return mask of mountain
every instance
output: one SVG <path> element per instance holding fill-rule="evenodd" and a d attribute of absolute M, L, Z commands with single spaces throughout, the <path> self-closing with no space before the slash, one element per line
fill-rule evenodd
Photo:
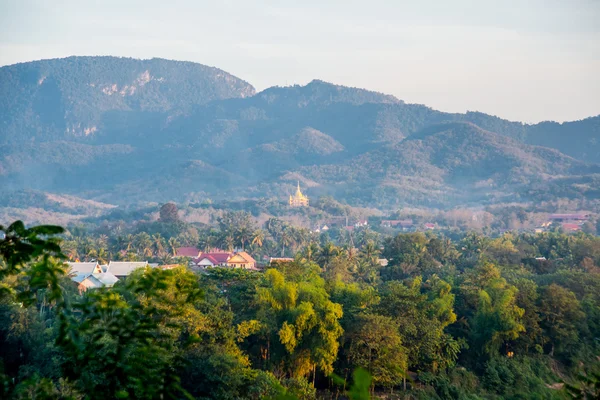
<path fill-rule="evenodd" d="M 538 146 L 526 145 L 516 140 L 482 129 L 471 123 L 454 122 L 434 125 L 423 130 L 396 144 L 385 146 L 338 164 L 315 165 L 299 168 L 298 174 L 326 186 L 338 196 L 351 199 L 352 203 L 376 205 L 384 207 L 418 204 L 436 207 L 444 207 L 450 204 L 465 204 L 471 202 L 505 202 L 530 199 L 523 195 L 528 187 L 543 181 L 550 183 L 557 177 L 595 174 L 600 173 L 600 167 L 592 166 L 563 154 L 556 150 Z"/>
<path fill-rule="evenodd" d="M 256 92 L 251 85 L 219 69 L 189 62 L 170 61 L 161 59 L 139 60 L 128 58 L 104 57 L 71 57 L 63 59 L 54 59 L 18 64 L 0 68 L 0 120 L 2 124 L 2 135 L 0 141 L 18 143 L 31 140 L 76 140 L 93 136 L 113 120 L 137 118 L 146 112 L 151 115 L 176 110 L 181 113 L 192 106 L 228 98 L 253 96 Z"/>
<path fill-rule="evenodd" d="M 578 121 L 561 123 L 551 122 L 543 122 L 529 127 L 527 131 L 526 140 L 527 143 L 539 145 L 558 149 L 568 155 L 582 160 L 596 163 L 600 162 L 600 116 L 597 116 Z"/>
<path fill-rule="evenodd" d="M 600 116 L 567 123 L 546 122 L 533 125 L 513 122 L 478 112 L 444 113 L 422 105 L 408 104 L 392 96 L 361 89 L 345 87 L 315 80 L 303 86 L 273 87 L 256 94 L 251 85 L 223 71 L 198 64 L 157 59 L 147 60 L 107 57 L 73 57 L 0 67 L 0 186 L 10 191 L 39 190 L 116 204 L 149 201 L 249 198 L 275 196 L 282 198 L 292 190 L 296 179 L 310 183 L 309 196 L 332 195 L 355 204 L 385 208 L 403 205 L 429 205 L 435 207 L 568 197 L 598 198 L 598 192 L 590 189 L 598 180 L 600 157 Z"/>

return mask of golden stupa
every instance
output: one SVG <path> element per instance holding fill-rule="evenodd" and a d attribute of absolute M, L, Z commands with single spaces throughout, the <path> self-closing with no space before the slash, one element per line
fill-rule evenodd
<path fill-rule="evenodd" d="M 299 180 L 298 183 L 297 190 L 294 196 L 289 195 L 289 206 L 292 207 L 308 207 L 309 205 L 309 199 L 307 196 L 303 195 L 300 189 Z"/>

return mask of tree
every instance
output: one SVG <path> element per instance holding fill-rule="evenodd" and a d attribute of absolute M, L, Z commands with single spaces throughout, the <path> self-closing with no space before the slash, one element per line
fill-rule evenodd
<path fill-rule="evenodd" d="M 261 248 L 265 239 L 265 233 L 262 229 L 258 229 L 253 232 L 252 239 L 252 245 L 255 245 Z"/>
<path fill-rule="evenodd" d="M 577 344 L 579 337 L 578 332 L 581 331 L 581 324 L 585 316 L 577 299 L 574 293 L 556 284 L 552 284 L 544 288 L 540 297 L 539 308 L 541 323 L 547 341 L 551 346 L 550 355 L 553 355 L 556 347 L 563 350 L 568 346 Z"/>
<path fill-rule="evenodd" d="M 406 350 L 402 345 L 402 340 L 399 334 L 397 323 L 392 318 L 374 314 L 363 313 L 358 315 L 353 324 L 345 334 L 345 340 L 347 344 L 344 351 L 350 370 L 360 367 L 364 368 L 372 374 L 374 384 L 391 388 L 401 383 L 406 374 L 407 368 L 407 361 Z"/>
<path fill-rule="evenodd" d="M 141 232 L 135 236 L 135 242 L 134 242 L 137 253 L 143 257 L 152 257 L 152 247 L 153 243 L 151 238 L 149 234 L 145 232 Z"/>
<path fill-rule="evenodd" d="M 174 257 L 177 255 L 177 250 L 180 246 L 180 244 L 177 240 L 176 238 L 170 237 L 167 243 L 169 251 L 171 256 Z"/>
<path fill-rule="evenodd" d="M 78 302 L 73 305 L 77 313 L 69 314 L 62 320 L 60 344 L 70 357 L 67 366 L 68 376 L 77 379 L 90 398 L 166 398 L 186 396 L 186 391 L 182 388 L 175 372 L 180 364 L 183 348 L 194 341 L 180 342 L 182 337 L 198 337 L 201 327 L 202 316 L 195 306 L 195 302 L 201 294 L 194 274 L 183 269 L 165 270 L 147 268 L 135 272 L 118 291 L 90 291 Z"/>
<path fill-rule="evenodd" d="M 406 284 L 396 281 L 387 282 L 381 289 L 381 302 L 376 308 L 378 313 L 394 318 L 398 323 L 398 328 L 404 345 L 407 349 L 409 367 L 421 370 L 436 372 L 452 366 L 456 362 L 460 348 L 460 344 L 445 332 L 445 328 L 456 321 L 457 317 L 453 310 L 454 296 L 451 292 L 451 286 L 436 276 L 424 283 L 421 277 L 417 277 Z"/>
<path fill-rule="evenodd" d="M 293 239 L 291 229 L 290 231 L 289 227 L 286 227 L 281 231 L 280 236 L 280 241 L 282 249 L 281 253 L 281 257 L 284 257 L 285 253 L 285 249 L 291 244 Z"/>
<path fill-rule="evenodd" d="M 520 334 L 525 331 L 522 320 L 525 311 L 517 305 L 516 301 L 517 287 L 508 284 L 504 278 L 498 277 L 489 280 L 479 291 L 479 303 L 475 314 L 471 322 L 472 330 L 473 342 L 478 349 L 483 349 L 485 353 L 491 356 L 495 355 L 501 350 L 502 346 L 506 346 L 508 342 L 518 339 Z M 505 354 L 509 350 L 505 348 Z"/>
<path fill-rule="evenodd" d="M 152 235 L 152 249 L 155 256 L 159 258 L 163 257 L 165 254 L 165 241 L 163 237 L 162 237 L 160 233 L 155 233 L 157 234 Z"/>
<path fill-rule="evenodd" d="M 540 318 L 537 304 L 539 296 L 538 292 L 538 288 L 534 281 L 527 279 L 520 279 L 514 283 L 518 290 L 516 300 L 518 306 L 524 310 L 522 319 L 525 332 L 521 334 L 516 344 L 523 354 L 528 354 L 530 350 L 534 349 L 541 350 L 540 344 L 543 344 L 542 331 L 540 324 Z"/>
<path fill-rule="evenodd" d="M 245 249 L 245 244 L 249 241 L 251 240 L 253 232 L 248 226 L 242 226 L 238 228 L 237 233 L 238 240 L 239 240 L 242 246 L 242 251 L 246 250 Z"/>
<path fill-rule="evenodd" d="M 321 250 L 318 255 L 317 258 L 318 263 L 326 270 L 332 260 L 340 254 L 340 249 L 331 242 L 327 242 L 324 246 L 322 246 Z"/>
<path fill-rule="evenodd" d="M 56 236 L 64 232 L 63 228 L 56 226 L 44 225 L 26 228 L 22 221 L 17 221 L 6 227 L 0 225 L 0 232 L 4 232 L 4 238 L 0 240 L 0 299 L 5 296 L 16 296 L 18 300 L 26 304 L 33 304 L 37 291 L 45 291 L 48 302 L 60 302 L 62 298 L 62 290 L 60 286 L 60 278 L 66 275 L 65 267 L 59 262 L 66 258 L 60 248 L 60 238 Z M 26 272 L 27 278 L 26 284 L 18 288 L 13 288 L 1 282 L 6 278 L 20 274 L 29 263 L 33 263 Z"/>
<path fill-rule="evenodd" d="M 176 204 L 170 202 L 161 206 L 159 213 L 160 217 L 159 218 L 160 221 L 166 223 L 175 223 L 179 221 L 178 210 Z"/>
<path fill-rule="evenodd" d="M 336 359 L 339 345 L 338 340 L 343 333 L 339 320 L 343 315 L 341 306 L 330 301 L 322 279 L 317 277 L 298 283 L 288 282 L 278 270 L 270 269 L 265 274 L 267 285 L 257 290 L 258 318 L 265 340 L 263 347 L 267 353 L 266 358 L 273 367 L 282 368 L 288 377 L 307 377 L 312 373 L 314 381 L 317 368 L 328 376 L 333 370 L 333 364 Z"/>

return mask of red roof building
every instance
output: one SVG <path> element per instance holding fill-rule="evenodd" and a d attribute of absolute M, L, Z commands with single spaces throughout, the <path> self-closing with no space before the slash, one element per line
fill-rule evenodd
<path fill-rule="evenodd" d="M 194 247 L 179 247 L 178 249 L 177 247 L 176 257 L 199 257 L 201 253 L 202 252 L 198 249 Z"/>
<path fill-rule="evenodd" d="M 588 220 L 588 215 L 586 214 L 551 214 L 549 217 L 550 220 L 566 222 L 569 221 L 584 221 Z"/>
<path fill-rule="evenodd" d="M 561 224 L 562 227 L 565 231 L 572 232 L 580 231 L 581 230 L 581 226 L 577 224 L 569 223 L 565 223 Z"/>
<path fill-rule="evenodd" d="M 232 256 L 234 254 L 227 252 L 213 252 L 209 253 L 203 253 L 198 257 L 194 259 L 194 263 L 199 266 L 202 267 L 227 266 L 228 261 Z"/>

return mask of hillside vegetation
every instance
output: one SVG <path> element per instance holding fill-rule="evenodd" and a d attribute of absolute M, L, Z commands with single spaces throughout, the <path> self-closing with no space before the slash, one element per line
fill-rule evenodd
<path fill-rule="evenodd" d="M 73 57 L 0 67 L 0 185 L 8 190 L 32 189 L 68 194 L 115 204 L 208 198 L 217 200 L 274 197 L 285 199 L 297 179 L 309 183 L 308 196 L 332 195 L 355 205 L 386 208 L 401 205 L 430 205 L 443 208 L 454 206 L 509 201 L 535 201 L 560 197 L 598 199 L 598 193 L 576 182 L 595 182 L 600 171 L 599 117 L 561 124 L 551 122 L 529 125 L 479 113 L 451 114 L 404 102 L 389 95 L 314 80 L 305 86 L 273 87 L 256 94 L 249 84 L 221 70 L 197 64 L 156 59 L 142 60 L 108 57 Z"/>

